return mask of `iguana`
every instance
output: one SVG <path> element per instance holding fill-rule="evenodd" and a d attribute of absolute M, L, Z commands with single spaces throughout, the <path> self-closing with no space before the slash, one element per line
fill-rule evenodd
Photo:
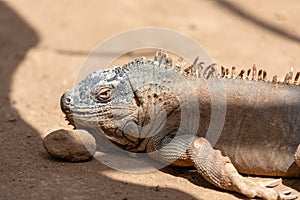
<path fill-rule="evenodd" d="M 198 63 L 197 58 L 191 66 L 185 67 L 181 57 L 174 66 L 167 52 L 161 50 L 156 53 L 155 58 L 151 60 L 141 57 L 120 67 L 93 72 L 85 79 L 64 93 L 61 98 L 61 108 L 70 124 L 78 128 L 98 130 L 104 131 L 105 136 L 121 148 L 131 152 L 147 152 L 152 158 L 161 162 L 171 163 L 176 166 L 194 166 L 201 175 L 208 181 L 219 188 L 240 193 L 250 198 L 259 197 L 263 199 L 296 199 L 298 195 L 292 195 L 290 191 L 280 192 L 272 188 L 280 183 L 280 179 L 266 182 L 255 182 L 239 174 L 247 174 L 286 177 L 300 177 L 300 100 L 299 73 L 293 78 L 292 71 L 287 74 L 285 81 L 281 83 L 274 77 L 272 82 L 266 81 L 266 71 L 257 70 L 255 65 L 251 70 L 241 72 L 237 74 L 234 67 L 231 72 L 223 67 L 218 71 L 215 64 L 207 66 L 202 62 Z M 213 115 L 218 116 L 225 115 L 225 120 L 222 129 L 218 130 L 210 126 Z M 214 147 L 205 136 L 209 130 L 211 134 L 220 135 Z M 225 105 L 226 111 L 222 110 L 220 105 Z M 221 85 L 222 90 L 218 90 Z"/>

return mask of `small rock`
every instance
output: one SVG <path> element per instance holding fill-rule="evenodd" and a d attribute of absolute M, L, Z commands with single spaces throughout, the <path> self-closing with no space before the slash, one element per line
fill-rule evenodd
<path fill-rule="evenodd" d="M 85 161 L 91 159 L 95 153 L 96 149 L 96 143 L 94 137 L 85 130 L 67 130 L 61 129 L 52 132 L 45 137 L 43 141 L 43 145 L 49 154 L 55 157 L 73 162 Z"/>

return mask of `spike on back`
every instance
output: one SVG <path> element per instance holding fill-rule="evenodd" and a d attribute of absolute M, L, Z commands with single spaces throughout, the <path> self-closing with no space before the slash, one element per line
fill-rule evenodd
<path fill-rule="evenodd" d="M 230 69 L 226 68 L 225 73 L 225 78 L 229 78 L 229 70 Z"/>
<path fill-rule="evenodd" d="M 156 52 L 156 54 L 154 58 L 154 63 L 155 61 L 158 65 L 159 66 L 164 65 L 162 66 L 168 67 L 172 67 L 172 60 L 169 56 L 167 52 L 166 52 L 162 49 L 160 49 L 160 50 Z"/>
<path fill-rule="evenodd" d="M 274 77 L 273 75 L 272 82 L 274 83 L 278 83 L 278 79 L 277 81 L 278 78 L 276 74 Z"/>
<path fill-rule="evenodd" d="M 297 85 L 299 84 L 300 72 L 297 72 L 296 76 L 295 77 L 294 84 Z"/>
<path fill-rule="evenodd" d="M 196 69 L 196 75 L 197 77 L 201 77 L 203 72 L 204 67 L 202 66 L 206 63 L 203 62 L 201 62 L 197 64 Z"/>
<path fill-rule="evenodd" d="M 249 69 L 248 68 L 247 73 L 246 79 L 249 80 L 250 80 L 251 69 Z"/>
<path fill-rule="evenodd" d="M 225 69 L 222 65 L 221 67 L 221 77 L 224 78 L 225 76 Z"/>
<path fill-rule="evenodd" d="M 267 73 L 264 69 L 263 72 L 263 81 L 267 81 Z"/>
<path fill-rule="evenodd" d="M 292 84 L 293 74 L 293 68 L 292 66 L 290 70 L 286 75 L 284 81 L 284 83 L 288 84 Z"/>
<path fill-rule="evenodd" d="M 178 57 L 177 63 L 176 61 L 175 67 L 174 67 L 177 72 L 181 72 L 182 69 L 185 68 L 186 62 L 181 56 L 179 59 Z"/>
<path fill-rule="evenodd" d="M 238 78 L 243 79 L 245 79 L 245 70 L 241 70 L 241 71 L 238 76 Z"/>
<path fill-rule="evenodd" d="M 207 70 L 207 76 L 205 77 L 206 79 L 213 78 L 217 76 L 217 70 L 216 65 L 218 64 L 214 63 L 210 65 L 206 68 Z"/>
<path fill-rule="evenodd" d="M 184 74 L 188 75 L 189 74 L 194 76 L 195 74 L 196 76 L 196 68 L 197 62 L 199 58 L 198 56 L 194 61 L 193 64 L 185 69 L 184 70 Z"/>
<path fill-rule="evenodd" d="M 177 60 L 174 66 L 172 64 L 172 60 L 169 56 L 167 52 L 161 49 L 156 52 L 153 62 L 155 64 L 159 67 L 166 69 L 173 69 L 177 72 L 187 77 L 196 78 L 202 78 L 209 79 L 217 77 L 227 79 L 240 79 L 247 80 L 262 81 L 267 82 L 267 73 L 265 70 L 261 69 L 258 70 L 255 64 L 247 70 L 241 70 L 237 75 L 237 69 L 234 65 L 231 69 L 220 66 L 220 72 L 216 63 L 211 64 L 204 68 L 205 63 L 200 61 L 198 56 L 194 61 L 193 64 L 187 67 L 186 66 L 186 61 L 181 57 Z M 283 82 L 278 82 L 278 76 L 273 76 L 272 81 L 273 83 L 278 84 L 282 83 L 289 84 L 299 85 L 300 79 L 300 71 L 296 75 L 294 79 L 293 74 L 293 69 L 292 67 L 288 73 L 287 73 Z M 131 62 L 123 66 L 123 70 L 128 72 L 128 66 L 134 64 L 139 65 L 146 62 L 152 62 L 144 57 L 140 57 L 135 60 L 135 62 Z"/>
<path fill-rule="evenodd" d="M 231 78 L 236 78 L 236 70 L 235 72 L 236 68 L 234 65 L 232 68 L 231 74 Z"/>
<path fill-rule="evenodd" d="M 257 76 L 256 78 L 257 74 L 257 71 L 255 63 L 252 67 L 252 80 L 257 80 Z"/>
<path fill-rule="evenodd" d="M 263 70 L 259 70 L 258 75 L 258 80 L 262 80 Z"/>

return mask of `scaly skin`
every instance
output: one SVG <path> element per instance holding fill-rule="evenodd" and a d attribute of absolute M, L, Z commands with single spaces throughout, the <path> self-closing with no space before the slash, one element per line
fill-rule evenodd
<path fill-rule="evenodd" d="M 185 69 L 180 69 L 180 63 L 173 68 L 170 59 L 166 53 L 158 52 L 153 62 L 140 58 L 121 67 L 94 72 L 76 86 L 65 92 L 61 99 L 61 107 L 69 122 L 77 128 L 93 129 L 97 131 L 102 130 L 107 137 L 124 149 L 134 152 L 146 151 L 153 159 L 179 166 L 194 166 L 203 177 L 214 185 L 227 190 L 239 192 L 251 198 L 256 196 L 265 199 L 294 199 L 298 197 L 287 192 L 280 192 L 268 187 L 276 186 L 279 182 L 256 183 L 241 176 L 238 172 L 249 174 L 288 177 L 300 177 L 299 157 L 300 131 L 300 87 L 296 85 L 277 84 L 260 81 L 220 78 L 216 72 L 214 66 L 207 67 L 203 70 L 202 63 L 193 65 Z M 222 124 L 222 114 L 225 120 L 221 130 L 210 126 L 211 120 L 219 119 Z M 208 140 L 211 136 L 218 139 L 213 149 Z"/>

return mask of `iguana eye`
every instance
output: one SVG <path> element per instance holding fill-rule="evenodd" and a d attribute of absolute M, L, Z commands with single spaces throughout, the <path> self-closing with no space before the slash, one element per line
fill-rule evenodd
<path fill-rule="evenodd" d="M 100 88 L 96 91 L 95 96 L 100 102 L 106 102 L 110 100 L 112 95 L 113 87 L 114 86 L 105 86 Z"/>

